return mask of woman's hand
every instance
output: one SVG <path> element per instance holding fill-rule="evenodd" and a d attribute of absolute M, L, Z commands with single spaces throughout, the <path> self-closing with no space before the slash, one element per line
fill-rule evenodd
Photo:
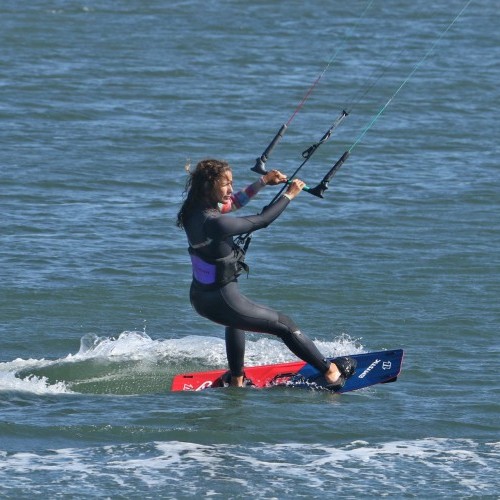
<path fill-rule="evenodd" d="M 291 199 L 295 198 L 302 190 L 305 186 L 305 182 L 299 179 L 295 178 L 290 183 L 288 188 L 285 193 L 285 195 Z"/>
<path fill-rule="evenodd" d="M 286 182 L 287 178 L 284 174 L 277 170 L 272 170 L 263 175 L 263 179 L 266 185 L 275 185 Z"/>

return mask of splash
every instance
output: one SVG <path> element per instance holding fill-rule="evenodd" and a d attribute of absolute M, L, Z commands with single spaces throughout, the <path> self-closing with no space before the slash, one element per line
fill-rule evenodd
<path fill-rule="evenodd" d="M 134 394 L 163 393 L 168 389 L 172 377 L 179 372 L 223 368 L 227 365 L 224 338 L 192 335 L 175 339 L 153 339 L 144 332 L 126 331 L 115 337 L 100 337 L 94 334 L 87 334 L 81 338 L 78 352 L 55 360 L 38 359 L 16 360 L 0 364 L 0 391 L 22 391 L 37 394 L 54 394 L 77 393 L 129 395 Z M 296 360 L 283 343 L 276 339 L 261 335 L 247 334 L 246 361 L 247 366 L 278 363 Z M 362 353 L 362 346 L 347 335 L 343 335 L 332 342 L 317 341 L 318 348 L 328 356 Z"/>

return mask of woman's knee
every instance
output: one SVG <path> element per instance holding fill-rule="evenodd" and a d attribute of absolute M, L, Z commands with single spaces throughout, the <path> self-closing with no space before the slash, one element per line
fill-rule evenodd
<path fill-rule="evenodd" d="M 278 322 L 282 327 L 281 331 L 282 331 L 281 335 L 278 335 L 282 338 L 292 335 L 294 332 L 299 331 L 299 329 L 295 322 L 288 316 L 284 314 L 278 312 Z"/>

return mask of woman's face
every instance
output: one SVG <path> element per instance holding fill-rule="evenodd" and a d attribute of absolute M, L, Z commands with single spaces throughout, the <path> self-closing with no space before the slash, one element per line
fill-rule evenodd
<path fill-rule="evenodd" d="M 227 169 L 216 184 L 215 186 L 214 193 L 217 203 L 225 204 L 229 202 L 233 191 L 232 185 L 233 181 L 232 172 Z"/>

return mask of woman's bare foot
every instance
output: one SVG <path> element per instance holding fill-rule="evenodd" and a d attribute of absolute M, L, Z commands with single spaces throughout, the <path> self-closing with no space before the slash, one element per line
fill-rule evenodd
<path fill-rule="evenodd" d="M 349 356 L 345 356 L 336 358 L 332 361 L 328 370 L 323 376 L 329 387 L 333 390 L 338 390 L 342 388 L 346 382 L 346 380 L 354 374 L 357 366 L 357 363 L 355 359 Z"/>
<path fill-rule="evenodd" d="M 235 387 L 243 387 L 244 379 L 244 375 L 236 377 L 232 376 L 231 377 L 230 386 Z"/>
<path fill-rule="evenodd" d="M 324 377 L 328 384 L 336 384 L 339 380 L 341 373 L 338 368 L 334 363 L 331 363 L 329 368 L 327 372 L 325 372 Z"/>

